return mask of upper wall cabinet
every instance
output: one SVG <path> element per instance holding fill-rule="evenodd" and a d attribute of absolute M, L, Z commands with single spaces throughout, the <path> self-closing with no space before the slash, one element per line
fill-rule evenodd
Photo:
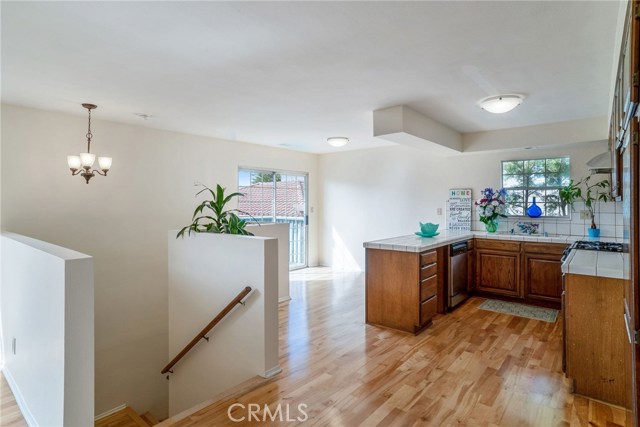
<path fill-rule="evenodd" d="M 622 199 L 622 154 L 625 148 L 624 140 L 629 140 L 626 135 L 632 117 L 636 114 L 639 98 L 640 71 L 638 53 L 640 45 L 638 37 L 640 33 L 639 28 L 640 9 L 638 0 L 631 0 L 628 5 L 616 78 L 616 84 L 613 99 L 612 114 L 610 122 L 609 147 L 612 157 L 612 196 L 618 200 Z M 638 136 L 631 135 L 632 139 Z"/>

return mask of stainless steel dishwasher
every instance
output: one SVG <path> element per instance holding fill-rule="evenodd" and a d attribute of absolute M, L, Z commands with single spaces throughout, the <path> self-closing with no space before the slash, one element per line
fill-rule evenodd
<path fill-rule="evenodd" d="M 448 303 L 448 308 L 452 308 L 459 304 L 468 298 L 468 293 L 467 280 L 468 277 L 467 264 L 468 266 L 467 241 L 451 244 L 449 250 L 450 257 L 449 264 Z"/>

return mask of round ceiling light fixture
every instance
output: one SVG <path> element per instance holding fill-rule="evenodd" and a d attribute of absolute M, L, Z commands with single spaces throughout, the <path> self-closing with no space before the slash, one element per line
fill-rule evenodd
<path fill-rule="evenodd" d="M 335 147 L 340 147 L 344 146 L 349 142 L 349 138 L 345 137 L 331 137 L 327 138 L 327 143 L 332 146 Z"/>
<path fill-rule="evenodd" d="M 522 103 L 525 97 L 519 94 L 507 94 L 503 95 L 491 96 L 479 101 L 480 107 L 485 110 L 492 113 L 499 114 L 508 112 L 512 110 Z"/>

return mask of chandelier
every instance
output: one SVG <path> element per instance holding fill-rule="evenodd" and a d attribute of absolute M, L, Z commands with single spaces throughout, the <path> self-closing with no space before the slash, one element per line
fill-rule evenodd
<path fill-rule="evenodd" d="M 101 170 L 92 169 L 94 162 L 95 164 L 96 155 L 90 152 L 92 135 L 91 130 L 91 110 L 97 108 L 97 105 L 85 103 L 81 105 L 88 110 L 88 130 L 86 135 L 87 141 L 87 151 L 78 156 L 74 155 L 67 156 L 68 165 L 71 171 L 73 176 L 80 174 L 85 179 L 87 184 L 96 173 L 103 176 L 106 176 L 112 164 L 112 157 L 98 157 L 99 166 Z"/>

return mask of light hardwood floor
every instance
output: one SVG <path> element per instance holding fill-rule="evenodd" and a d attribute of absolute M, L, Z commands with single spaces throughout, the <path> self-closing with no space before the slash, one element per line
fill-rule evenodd
<path fill-rule="evenodd" d="M 561 370 L 561 320 L 553 324 L 486 311 L 477 308 L 484 299 L 472 298 L 452 313 L 435 317 L 433 326 L 416 336 L 364 324 L 364 279 L 362 274 L 334 273 L 327 269 L 309 269 L 292 274 L 292 302 L 280 306 L 280 358 L 283 372 L 271 380 L 252 381 L 250 385 L 178 421 L 167 420 L 163 425 L 182 426 L 268 425 L 341 426 L 576 426 L 623 426 L 625 410 L 570 394 L 570 387 Z M 298 422 L 249 422 L 247 409 L 249 404 L 259 404 L 261 420 L 265 405 L 275 414 L 279 403 L 290 408 L 290 419 L 304 418 L 297 405 L 305 404 L 308 421 Z M 235 419 L 246 418 L 240 425 L 228 419 L 228 408 L 236 402 L 231 414 Z"/>
<path fill-rule="evenodd" d="M 0 426 L 23 427 L 27 427 L 27 423 L 23 417 L 9 386 L 3 374 L 0 374 Z"/>

